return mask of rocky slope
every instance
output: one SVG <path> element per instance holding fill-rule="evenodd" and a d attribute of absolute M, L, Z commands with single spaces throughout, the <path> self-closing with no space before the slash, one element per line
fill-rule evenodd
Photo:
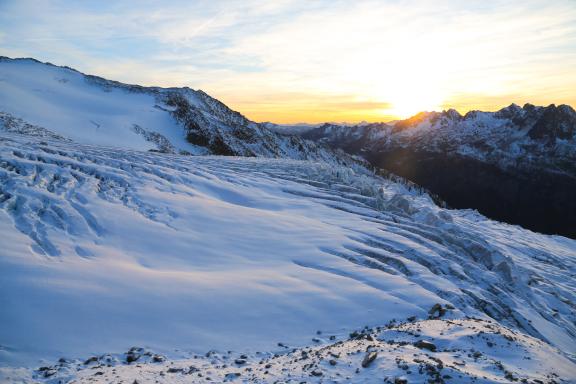
<path fill-rule="evenodd" d="M 84 360 L 61 359 L 57 364 L 40 367 L 33 373 L 33 378 L 41 382 L 107 383 L 115 382 L 128 384 L 222 382 L 267 383 L 275 382 L 292 383 L 310 382 L 407 384 L 412 383 L 488 383 L 517 382 L 537 384 L 549 384 L 567 382 L 576 374 L 576 365 L 553 348 L 538 340 L 490 321 L 473 318 L 459 319 L 440 319 L 393 321 L 381 327 L 366 327 L 346 335 L 324 334 L 320 329 L 312 339 L 313 345 L 295 348 L 280 342 L 274 352 L 257 352 L 253 354 L 240 354 L 229 351 L 209 351 L 205 354 L 187 354 L 171 359 L 141 347 L 134 347 L 123 354 L 108 354 L 90 357 Z"/>
<path fill-rule="evenodd" d="M 576 187 L 576 112 L 568 105 L 538 107 L 528 104 L 523 107 L 513 105 L 496 112 L 472 111 L 463 116 L 454 110 L 439 112 L 421 113 L 409 119 L 390 124 L 383 123 L 354 126 L 325 125 L 304 133 L 302 137 L 343 149 L 352 154 L 360 154 L 373 164 L 407 178 L 439 195 L 451 206 L 458 208 L 475 208 L 492 218 L 524 226 L 537 231 L 576 237 L 576 201 L 573 197 Z"/>
<path fill-rule="evenodd" d="M 188 88 L 172 88 L 146 87 L 125 84 L 81 73 L 68 67 L 60 67 L 30 59 L 12 59 L 0 56 L 0 129 L 16 132 L 66 138 L 79 143 L 106 145 L 130 149 L 159 151 L 164 153 L 228 155 L 319 160 L 345 164 L 353 166 L 356 162 L 344 153 L 338 153 L 300 138 L 282 136 L 267 128 L 267 124 L 254 123 L 202 91 Z"/>

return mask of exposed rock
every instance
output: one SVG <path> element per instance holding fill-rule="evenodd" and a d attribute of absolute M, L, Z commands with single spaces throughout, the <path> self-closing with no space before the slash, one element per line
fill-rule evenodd
<path fill-rule="evenodd" d="M 98 361 L 98 357 L 94 356 L 92 357 L 91 357 L 84 361 L 85 366 L 90 364 Z"/>
<path fill-rule="evenodd" d="M 446 313 L 446 309 L 443 308 L 441 304 L 437 303 L 427 312 L 433 317 L 439 318 L 445 315 Z"/>
<path fill-rule="evenodd" d="M 128 353 L 126 356 L 126 362 L 130 364 L 131 363 L 136 361 L 140 359 L 141 355 L 137 353 Z"/>
<path fill-rule="evenodd" d="M 371 352 L 367 352 L 361 364 L 363 368 L 367 368 L 376 358 L 378 355 L 378 353 L 373 351 Z"/>
<path fill-rule="evenodd" d="M 437 348 L 436 349 L 436 345 L 430 342 L 420 340 L 416 342 L 415 341 L 414 346 L 421 349 L 426 349 L 432 352 L 435 352 Z"/>

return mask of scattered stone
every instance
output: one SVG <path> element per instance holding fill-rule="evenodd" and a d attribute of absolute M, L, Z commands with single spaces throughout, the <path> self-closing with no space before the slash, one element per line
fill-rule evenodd
<path fill-rule="evenodd" d="M 422 349 L 426 349 L 432 352 L 436 352 L 436 348 L 435 344 L 426 341 L 420 340 L 415 343 L 414 344 L 415 347 Z"/>
<path fill-rule="evenodd" d="M 54 369 L 49 367 L 42 367 L 37 370 L 42 374 L 42 375 L 45 379 L 46 378 L 50 377 L 56 374 L 58 372 Z"/>
<path fill-rule="evenodd" d="M 94 356 L 92 357 L 91 357 L 84 362 L 84 365 L 88 365 L 94 362 L 97 362 L 98 361 L 98 357 Z"/>
<path fill-rule="evenodd" d="M 129 364 L 138 360 L 141 356 L 141 355 L 137 353 L 129 352 L 126 356 L 126 362 Z"/>
<path fill-rule="evenodd" d="M 154 355 L 152 359 L 153 362 L 158 363 L 164 362 L 166 360 L 164 356 L 160 355 Z"/>
<path fill-rule="evenodd" d="M 233 379 L 241 376 L 241 373 L 239 372 L 232 372 L 234 373 L 230 373 L 226 374 L 225 378 L 231 380 L 229 379 Z"/>
<path fill-rule="evenodd" d="M 311 372 L 312 377 L 313 376 L 314 376 L 318 377 L 323 375 L 323 374 L 320 370 L 316 369 Z"/>
<path fill-rule="evenodd" d="M 378 352 L 367 352 L 361 364 L 363 368 L 367 368 L 376 358 L 378 354 L 376 353 Z"/>
<path fill-rule="evenodd" d="M 439 318 L 445 315 L 446 311 L 447 310 L 443 308 L 441 304 L 437 303 L 436 303 L 428 312 L 431 317 L 434 317 Z"/>

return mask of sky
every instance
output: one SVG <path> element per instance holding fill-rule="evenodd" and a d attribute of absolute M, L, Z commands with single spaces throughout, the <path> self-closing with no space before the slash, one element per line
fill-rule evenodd
<path fill-rule="evenodd" d="M 408 117 L 420 111 L 454 108 L 463 113 L 473 109 L 496 110 L 512 103 L 546 105 L 553 103 L 576 105 L 576 0 L 378 0 L 290 0 L 112 1 L 0 0 L 0 55 L 12 57 L 30 57 L 127 83 L 163 86 L 187 86 L 204 91 L 255 121 L 270 121 L 278 123 L 387 121 Z"/>

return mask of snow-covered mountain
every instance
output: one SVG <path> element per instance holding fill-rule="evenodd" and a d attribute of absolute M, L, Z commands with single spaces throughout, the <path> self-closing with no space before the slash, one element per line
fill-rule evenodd
<path fill-rule="evenodd" d="M 573 197 L 576 186 L 576 112 L 568 105 L 538 107 L 528 104 L 522 107 L 513 104 L 496 112 L 472 111 L 463 116 L 454 110 L 439 112 L 423 112 L 409 119 L 390 124 L 379 123 L 357 126 L 343 126 L 327 124 L 304 133 L 302 137 L 331 145 L 353 154 L 361 154 L 374 165 L 384 168 L 409 179 L 438 194 L 452 206 L 462 208 L 475 208 L 492 217 L 548 233 L 556 233 L 576 237 L 576 201 Z"/>
<path fill-rule="evenodd" d="M 202 365 L 218 381 L 243 364 L 226 363 L 230 369 L 214 370 L 212 359 L 188 361 L 211 350 L 261 359 L 318 343 L 323 347 L 342 342 L 343 354 L 367 347 L 348 334 L 365 327 L 384 327 L 391 321 L 424 320 L 407 334 L 394 326 L 381 340 L 394 340 L 411 373 L 395 368 L 394 375 L 416 379 L 428 376 L 427 371 L 418 372 L 418 360 L 440 359 L 451 376 L 457 371 L 469 380 L 487 375 L 487 383 L 502 380 L 508 371 L 520 378 L 545 379 L 554 372 L 564 378 L 576 378 L 576 366 L 567 359 L 575 352 L 576 242 L 565 238 L 541 235 L 486 219 L 473 211 L 450 211 L 437 207 L 426 195 L 409 191 L 402 185 L 328 163 L 280 159 L 186 156 L 119 149 L 2 132 L 0 136 L 0 232 L 2 236 L 0 310 L 0 358 L 4 365 L 49 365 L 63 356 L 65 364 L 37 371 L 37 378 L 55 381 L 76 378 L 76 368 L 88 369 L 83 380 L 94 379 L 94 367 L 107 368 L 105 353 L 120 353 L 136 345 L 188 365 Z M 493 327 L 488 335 L 497 347 L 480 349 L 482 355 L 467 358 L 486 335 L 485 326 Z M 413 356 L 419 350 L 413 331 L 440 349 Z M 171 367 L 150 361 L 156 374 L 137 373 L 148 381 Z M 373 368 L 385 372 L 392 362 L 383 351 Z M 124 366 L 134 357 L 111 355 L 109 364 Z M 339 369 L 317 361 L 324 376 L 335 376 Z M 467 317 L 478 318 L 462 328 L 449 322 Z M 518 344 L 507 346 L 512 341 L 489 335 L 514 333 Z M 289 354 L 274 367 L 280 376 L 291 358 Z M 301 380 L 314 379 L 313 369 L 301 368 Z M 17 377 L 18 371 L 3 369 L 5 377 Z M 113 374 L 110 367 L 100 380 L 104 382 Z M 427 323 L 429 315 L 445 324 Z M 355 374 L 358 362 L 344 374 Z M 474 368 L 460 369 L 459 360 Z M 369 380 L 366 372 L 357 381 Z M 172 383 L 174 374 L 163 379 Z M 376 329 L 372 338 L 381 338 Z"/>
<path fill-rule="evenodd" d="M 281 136 L 267 128 L 266 124 L 252 122 L 202 91 L 188 88 L 164 88 L 129 85 L 81 73 L 68 67 L 60 67 L 30 59 L 12 59 L 0 56 L 0 126 L 15 132 L 22 131 L 61 136 L 79 143 L 103 145 L 138 150 L 150 150 L 168 153 L 233 155 L 318 160 L 341 162 L 353 162 L 350 158 L 296 137 Z"/>
<path fill-rule="evenodd" d="M 326 124 L 302 134 L 304 137 L 359 151 L 380 151 L 405 147 L 415 148 L 420 151 L 452 153 L 480 160 L 497 166 L 505 170 L 511 168 L 531 169 L 536 168 L 576 176 L 576 111 L 567 105 L 540 107 L 526 104 L 523 108 L 513 104 L 496 112 L 472 111 L 463 116 L 453 109 L 441 112 L 424 112 L 393 124 L 378 123 L 349 126 Z"/>
<path fill-rule="evenodd" d="M 0 122 L 0 383 L 99 383 L 282 382 L 495 383 L 519 380 L 536 383 L 573 382 L 576 378 L 576 240 L 544 235 L 487 219 L 475 211 L 441 209 L 428 194 L 374 174 L 348 157 L 297 138 L 284 137 L 246 119 L 199 91 L 128 86 L 30 60 L 0 60 Z"/>

